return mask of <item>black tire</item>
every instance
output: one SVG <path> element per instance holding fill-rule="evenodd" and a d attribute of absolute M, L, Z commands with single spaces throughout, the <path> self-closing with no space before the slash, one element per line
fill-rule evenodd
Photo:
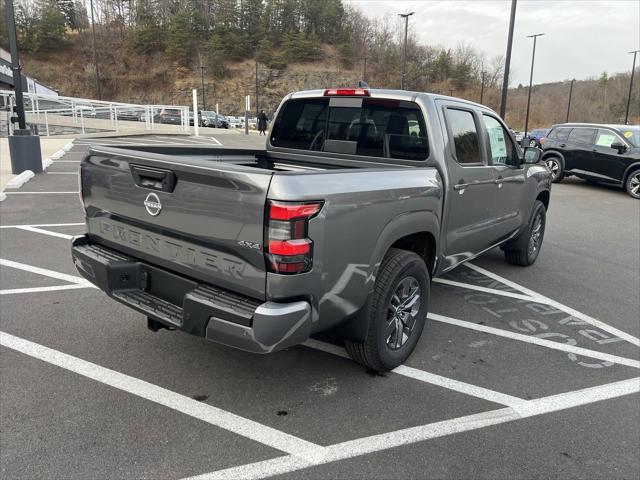
<path fill-rule="evenodd" d="M 564 166 L 563 161 L 560 157 L 551 155 L 552 156 L 545 157 L 544 161 L 552 174 L 552 179 L 553 183 L 557 183 L 561 182 L 565 175 L 564 170 Z"/>
<path fill-rule="evenodd" d="M 388 371 L 402 364 L 412 353 L 422 333 L 428 311 L 430 283 L 429 272 L 423 259 L 415 253 L 392 248 L 384 258 L 376 279 L 371 306 L 367 336 L 362 343 L 345 340 L 346 350 L 355 361 L 375 371 Z M 412 280 L 417 282 L 419 298 L 415 300 L 410 312 L 397 308 L 396 313 L 401 310 L 400 317 L 392 314 L 394 299 L 399 297 L 398 291 L 408 284 L 413 285 Z M 402 331 L 397 333 L 397 328 L 393 325 L 402 325 Z M 408 321 L 399 320 L 401 317 Z"/>
<path fill-rule="evenodd" d="M 640 199 L 640 168 L 631 172 L 628 176 L 625 182 L 625 190 L 631 197 L 636 199 Z"/>
<path fill-rule="evenodd" d="M 526 229 L 522 232 L 518 238 L 503 247 L 506 261 L 511 264 L 522 266 L 529 266 L 535 263 L 540 251 L 543 241 L 546 223 L 546 210 L 544 205 L 541 201 L 536 200 Z"/>

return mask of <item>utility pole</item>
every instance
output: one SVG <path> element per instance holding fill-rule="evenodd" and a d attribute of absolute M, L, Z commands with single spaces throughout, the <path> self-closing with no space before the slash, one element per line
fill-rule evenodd
<path fill-rule="evenodd" d="M 633 62 L 630 81 L 629 88 L 627 103 L 626 107 L 625 120 L 625 125 L 629 124 L 628 123 L 630 104 L 632 94 L 633 82 L 635 70 L 636 61 L 636 57 L 640 50 L 636 50 L 628 53 L 633 54 Z"/>
<path fill-rule="evenodd" d="M 455 89 L 451 88 L 449 90 L 449 96 L 453 96 L 454 90 Z"/>
<path fill-rule="evenodd" d="M 572 93 L 575 80 L 576 79 L 572 79 L 570 85 L 570 89 L 568 101 L 566 119 L 566 123 L 570 122 L 569 121 L 570 111 L 572 97 Z"/>
<path fill-rule="evenodd" d="M 368 57 L 364 56 L 364 60 L 363 71 L 362 79 L 365 83 L 366 82 L 367 70 L 367 58 Z"/>
<path fill-rule="evenodd" d="M 533 45 L 531 67 L 530 76 L 530 80 L 528 92 L 527 105 L 525 121 L 525 130 L 524 135 L 526 136 L 528 133 L 528 126 L 530 107 L 532 83 L 536 46 L 537 37 L 544 35 L 544 33 L 540 33 L 536 34 L 527 36 L 527 38 L 533 38 Z"/>
<path fill-rule="evenodd" d="M 412 15 L 416 12 L 410 12 L 405 14 L 400 14 L 398 15 L 405 19 L 405 25 L 403 53 L 403 62 L 401 80 L 401 89 L 404 90 L 405 88 L 406 73 L 407 53 L 408 26 L 408 17 Z"/>
<path fill-rule="evenodd" d="M 512 0 L 511 7 L 510 20 L 506 53 L 504 75 L 503 80 L 500 109 L 500 115 L 503 120 L 505 119 L 507 102 L 507 96 L 509 80 L 509 75 L 514 29 L 517 0 Z"/>
<path fill-rule="evenodd" d="M 99 68 L 98 64 L 96 46 L 96 36 L 94 15 L 94 11 L 93 0 L 90 0 L 91 17 L 92 27 L 92 38 L 93 56 L 93 60 L 95 68 L 96 80 L 96 94 L 99 100 L 101 100 L 101 88 Z"/>
<path fill-rule="evenodd" d="M 202 100 L 202 106 L 201 110 L 202 110 L 206 109 L 205 92 L 204 75 L 205 65 L 201 63 L 200 67 L 201 71 L 201 80 Z"/>
<path fill-rule="evenodd" d="M 256 106 L 256 119 L 259 114 L 259 86 L 258 88 L 259 83 L 258 66 L 258 61 L 257 56 L 256 54 L 255 67 L 255 84 Z"/>
<path fill-rule="evenodd" d="M 485 80 L 485 76 L 486 72 L 482 70 L 481 75 L 481 84 L 480 99 L 479 103 L 481 104 L 483 103 L 483 99 Z"/>

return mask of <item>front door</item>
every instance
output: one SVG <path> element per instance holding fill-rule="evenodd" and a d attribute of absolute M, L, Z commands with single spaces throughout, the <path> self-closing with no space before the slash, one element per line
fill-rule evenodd
<path fill-rule="evenodd" d="M 592 172 L 595 178 L 604 182 L 618 182 L 622 181 L 628 163 L 626 157 L 615 149 L 611 148 L 612 143 L 620 143 L 626 146 L 626 143 L 618 134 L 611 130 L 605 129 L 598 129 L 596 137 L 595 145 L 593 149 L 593 157 L 588 166 L 588 171 Z"/>
<path fill-rule="evenodd" d="M 492 166 L 487 164 L 485 150 L 480 139 L 479 117 L 475 111 L 453 103 L 446 103 L 443 110 L 447 131 L 448 144 L 447 155 L 449 181 L 451 186 L 447 193 L 449 197 L 447 218 L 445 220 L 446 229 L 445 262 L 445 269 L 467 259 L 488 248 L 495 243 L 496 237 L 492 199 L 497 189 Z"/>
<path fill-rule="evenodd" d="M 514 234 L 527 221 L 529 212 L 524 210 L 521 199 L 530 197 L 524 194 L 525 186 L 525 171 L 526 165 L 522 164 L 519 158 L 519 153 L 513 141 L 506 128 L 498 118 L 492 115 L 483 113 L 482 117 L 486 140 L 489 163 L 493 169 L 496 180 L 497 190 L 492 203 L 496 217 L 495 231 L 501 241 Z"/>

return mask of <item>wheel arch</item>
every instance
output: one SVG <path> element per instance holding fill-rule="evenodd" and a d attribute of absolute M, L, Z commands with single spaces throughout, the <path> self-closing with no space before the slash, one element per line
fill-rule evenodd
<path fill-rule="evenodd" d="M 430 275 L 436 270 L 438 254 L 437 243 L 439 223 L 435 213 L 426 211 L 412 212 L 397 217 L 387 224 L 380 236 L 372 257 L 372 261 L 374 276 L 378 273 L 381 263 L 388 251 L 392 248 L 397 248 L 410 251 L 419 255 L 424 260 Z M 338 335 L 355 342 L 363 342 L 368 332 L 371 303 L 374 282 L 371 282 L 372 287 L 362 308 L 355 314 L 337 326 L 334 330 Z"/>
<path fill-rule="evenodd" d="M 632 164 L 628 167 L 627 167 L 623 176 L 622 183 L 623 186 L 625 186 L 628 179 L 631 174 L 632 173 L 637 170 L 640 170 L 640 161 Z"/>
<path fill-rule="evenodd" d="M 537 194 L 536 200 L 538 200 L 542 202 L 545 207 L 545 211 L 546 209 L 548 211 L 550 203 L 550 191 L 548 190 L 543 190 Z"/>

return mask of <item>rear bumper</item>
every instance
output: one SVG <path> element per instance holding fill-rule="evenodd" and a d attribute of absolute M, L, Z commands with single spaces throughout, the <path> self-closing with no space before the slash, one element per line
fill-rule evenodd
<path fill-rule="evenodd" d="M 310 336 L 311 320 L 311 308 L 308 302 L 300 301 L 288 303 L 263 302 L 199 282 L 154 266 L 101 245 L 92 243 L 86 235 L 72 239 L 72 257 L 75 265 L 81 275 L 116 300 L 165 325 L 230 346 L 256 353 L 269 353 L 304 342 Z"/>

